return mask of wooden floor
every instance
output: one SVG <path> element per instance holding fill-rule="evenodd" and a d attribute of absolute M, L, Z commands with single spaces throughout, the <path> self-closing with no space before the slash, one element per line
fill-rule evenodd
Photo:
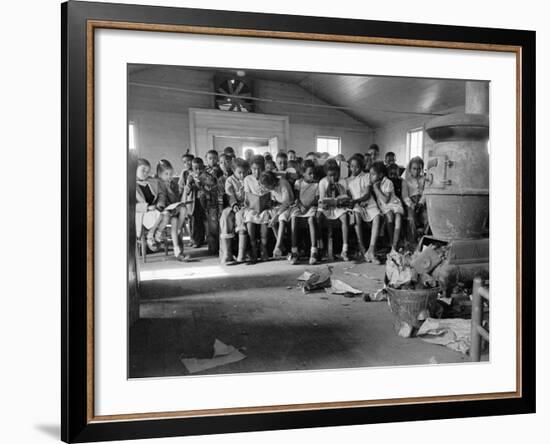
<path fill-rule="evenodd" d="M 130 377 L 150 377 L 184 375 L 188 373 L 181 361 L 182 357 L 208 358 L 212 356 L 212 345 L 216 339 L 240 349 L 246 356 L 245 360 L 206 370 L 204 374 L 303 370 L 466 362 L 468 357 L 441 346 L 428 344 L 417 338 L 404 339 L 397 336 L 393 328 L 393 317 L 386 302 L 365 302 L 362 297 L 350 298 L 321 291 L 305 294 L 296 285 L 296 279 L 305 269 L 326 268 L 326 264 L 313 267 L 304 264 L 292 266 L 285 261 L 272 261 L 255 265 L 221 266 L 216 258 L 210 257 L 202 250 L 187 250 L 197 261 L 182 264 L 161 253 L 149 256 L 146 264 L 140 263 L 141 285 L 140 319 L 130 331 Z M 383 286 L 384 267 L 380 265 L 334 262 L 333 276 L 367 293 L 372 293 Z"/>

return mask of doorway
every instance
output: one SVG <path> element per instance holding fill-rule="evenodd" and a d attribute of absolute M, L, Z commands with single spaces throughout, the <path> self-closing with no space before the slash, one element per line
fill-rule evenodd
<path fill-rule="evenodd" d="M 225 148 L 229 146 L 233 148 L 237 157 L 245 158 L 245 152 L 251 149 L 254 155 L 262 155 L 268 152 L 274 157 L 278 151 L 278 137 L 267 138 L 244 136 L 218 136 L 214 135 L 214 149 L 221 153 Z"/>

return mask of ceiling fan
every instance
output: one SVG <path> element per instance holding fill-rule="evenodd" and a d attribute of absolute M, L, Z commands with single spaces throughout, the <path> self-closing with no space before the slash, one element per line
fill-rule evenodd
<path fill-rule="evenodd" d="M 225 76 L 215 78 L 215 87 L 217 95 L 215 97 L 216 108 L 224 111 L 243 112 L 254 112 L 254 101 L 249 97 L 252 97 L 252 81 L 244 77 L 232 76 Z"/>

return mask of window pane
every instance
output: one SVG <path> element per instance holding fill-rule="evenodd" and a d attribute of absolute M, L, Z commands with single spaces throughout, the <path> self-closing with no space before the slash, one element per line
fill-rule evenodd
<path fill-rule="evenodd" d="M 423 157 L 423 129 L 419 129 L 417 130 L 412 130 L 407 133 L 407 141 L 408 145 L 409 159 L 413 157 L 418 156 Z"/>
<path fill-rule="evenodd" d="M 128 138 L 128 142 L 129 148 L 130 150 L 134 150 L 136 149 L 135 136 L 135 125 L 132 121 L 129 124 Z"/>
<path fill-rule="evenodd" d="M 326 152 L 330 154 L 328 155 L 335 156 L 340 153 L 340 138 L 334 137 L 317 137 L 316 142 L 316 148 L 317 152 Z"/>

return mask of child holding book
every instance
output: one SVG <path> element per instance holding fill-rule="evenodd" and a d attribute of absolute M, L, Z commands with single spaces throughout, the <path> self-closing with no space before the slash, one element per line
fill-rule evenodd
<path fill-rule="evenodd" d="M 271 193 L 272 207 L 270 211 L 270 220 L 267 225 L 274 230 L 276 237 L 276 243 L 273 252 L 273 257 L 277 259 L 282 258 L 282 252 L 281 248 L 283 239 L 285 223 L 289 222 L 290 211 L 290 207 L 293 201 L 293 194 L 292 189 L 289 183 L 285 178 L 277 176 L 274 172 L 266 171 L 260 176 L 260 184 Z"/>
<path fill-rule="evenodd" d="M 258 250 L 256 236 L 258 224 L 260 227 L 261 249 L 261 257 L 263 261 L 268 259 L 267 245 L 268 223 L 270 219 L 270 214 L 268 206 L 270 192 L 263 187 L 260 183 L 260 177 L 265 169 L 264 157 L 260 155 L 256 155 L 252 159 L 250 166 L 251 173 L 245 177 L 243 182 L 245 194 L 245 200 L 244 217 L 251 244 L 251 264 L 256 263 L 258 258 Z"/>
<path fill-rule="evenodd" d="M 350 205 L 353 210 L 353 216 L 355 220 L 355 227 L 356 235 L 358 240 L 359 252 L 367 262 L 380 263 L 375 254 L 376 243 L 378 236 L 381 216 L 372 188 L 369 174 L 364 172 L 364 164 L 362 156 L 353 156 L 349 161 L 351 176 L 346 179 L 348 192 L 351 197 Z M 368 250 L 366 250 L 363 235 L 363 223 L 371 224 L 371 235 Z"/>
<path fill-rule="evenodd" d="M 376 199 L 379 207 L 386 219 L 389 237 L 392 245 L 392 251 L 396 251 L 399 240 L 401 230 L 402 218 L 404 214 L 404 210 L 400 199 L 395 193 L 394 186 L 391 180 L 387 176 L 387 171 L 386 167 L 382 161 L 377 161 L 372 164 L 370 171 L 371 182 Z"/>
<path fill-rule="evenodd" d="M 162 159 L 157 163 L 156 175 L 159 185 L 159 198 L 157 206 L 162 213 L 162 219 L 159 225 L 158 230 L 161 234 L 169 223 L 171 226 L 171 238 L 173 246 L 174 257 L 179 261 L 187 261 L 191 258 L 183 253 L 183 239 L 181 239 L 182 229 L 187 215 L 186 206 L 181 200 L 178 185 L 172 180 L 173 168 L 170 162 L 166 159 Z"/>
<path fill-rule="evenodd" d="M 220 258 L 222 263 L 233 263 L 232 240 L 237 232 L 239 241 L 238 248 L 237 263 L 243 263 L 245 258 L 247 239 L 247 234 L 244 215 L 245 196 L 244 183 L 245 175 L 249 168 L 248 163 L 243 159 L 236 159 L 234 166 L 233 173 L 225 182 L 225 192 L 228 198 L 229 206 L 223 210 L 220 219 Z"/>
<path fill-rule="evenodd" d="M 317 232 L 316 220 L 317 208 L 319 197 L 319 184 L 315 179 L 315 164 L 309 160 L 305 160 L 303 168 L 303 173 L 302 178 L 296 180 L 294 187 L 296 199 L 290 213 L 291 227 L 291 252 L 288 258 L 289 263 L 293 265 L 297 263 L 299 259 L 298 240 L 298 224 L 300 219 L 307 219 L 311 245 L 309 264 L 314 265 L 318 263 Z"/>
<path fill-rule="evenodd" d="M 326 177 L 320 180 L 319 185 L 319 210 L 317 213 L 320 225 L 324 224 L 326 220 L 340 220 L 341 224 L 342 236 L 343 243 L 341 257 L 345 261 L 349 261 L 348 248 L 348 220 L 346 207 L 349 203 L 349 198 L 347 194 L 346 184 L 344 180 L 340 179 L 340 166 L 334 161 L 328 161 L 326 164 Z"/>

